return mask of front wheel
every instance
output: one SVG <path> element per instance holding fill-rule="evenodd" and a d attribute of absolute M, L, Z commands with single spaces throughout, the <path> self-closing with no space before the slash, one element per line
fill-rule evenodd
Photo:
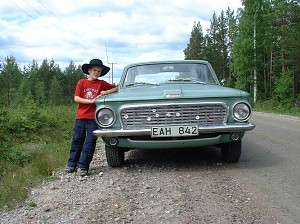
<path fill-rule="evenodd" d="M 231 142 L 222 144 L 221 149 L 222 159 L 226 162 L 228 162 L 235 163 L 239 161 L 241 154 L 241 141 L 237 141 L 239 142 Z"/>
<path fill-rule="evenodd" d="M 109 166 L 114 167 L 121 167 L 124 163 L 125 152 L 124 151 L 122 148 L 114 147 L 110 147 L 106 145 L 105 144 L 105 149 L 107 162 Z"/>

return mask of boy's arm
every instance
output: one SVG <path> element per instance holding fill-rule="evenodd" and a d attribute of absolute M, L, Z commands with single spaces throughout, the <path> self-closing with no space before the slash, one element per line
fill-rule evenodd
<path fill-rule="evenodd" d="M 110 93 L 116 92 L 118 89 L 118 87 L 114 87 L 114 88 L 104 91 L 101 91 L 99 95 L 95 98 L 91 99 L 86 99 L 78 96 L 74 96 L 74 102 L 84 104 L 91 104 L 95 103 L 95 100 L 99 97 L 104 96 L 102 95 L 106 95 Z"/>
<path fill-rule="evenodd" d="M 78 96 L 74 96 L 74 102 L 84 104 L 93 104 L 94 103 L 96 98 L 92 99 L 86 99 Z"/>
<path fill-rule="evenodd" d="M 112 93 L 117 91 L 118 89 L 118 87 L 114 87 L 114 88 L 104 91 L 101 91 L 99 96 L 98 97 Z"/>

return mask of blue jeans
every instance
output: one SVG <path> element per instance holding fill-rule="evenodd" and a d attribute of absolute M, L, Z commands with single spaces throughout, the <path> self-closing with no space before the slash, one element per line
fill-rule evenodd
<path fill-rule="evenodd" d="M 69 160 L 68 161 L 67 166 L 77 168 L 75 167 L 80 168 L 83 170 L 89 170 L 89 167 L 93 157 L 96 145 L 97 136 L 94 136 L 92 132 L 98 128 L 96 123 L 95 120 L 91 119 L 77 119 L 75 123 L 75 125 L 73 137 L 71 145 L 70 154 Z"/>

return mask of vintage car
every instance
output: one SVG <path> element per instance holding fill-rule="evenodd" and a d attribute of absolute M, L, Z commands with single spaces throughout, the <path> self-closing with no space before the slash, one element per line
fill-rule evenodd
<path fill-rule="evenodd" d="M 96 111 L 95 116 L 99 129 L 94 131 L 94 135 L 102 138 L 105 144 L 106 157 L 108 165 L 112 167 L 118 167 L 123 165 L 126 152 L 132 149 L 151 149 L 184 148 L 210 146 L 216 146 L 221 148 L 222 159 L 226 162 L 237 162 L 241 154 L 241 141 L 246 131 L 254 129 L 255 125 L 249 122 L 251 107 L 249 103 L 249 94 L 240 90 L 224 87 L 218 80 L 209 62 L 200 60 L 179 60 L 177 61 L 167 61 L 147 62 L 131 64 L 125 67 L 120 80 L 118 92 L 110 94 L 96 100 Z"/>

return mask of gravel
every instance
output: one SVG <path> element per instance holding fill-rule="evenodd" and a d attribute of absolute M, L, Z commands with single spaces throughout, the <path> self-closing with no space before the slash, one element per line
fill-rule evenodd
<path fill-rule="evenodd" d="M 102 142 L 100 140 L 91 165 L 90 174 L 86 177 L 80 177 L 77 173 L 69 174 L 64 172 L 62 168 L 53 172 L 53 181 L 47 181 L 32 189 L 28 199 L 11 210 L 0 211 L 0 223 L 81 223 L 233 223 L 289 223 L 279 209 L 254 186 L 250 184 L 225 164 L 221 163 L 220 154 L 217 148 L 209 147 L 201 150 L 197 149 L 163 150 L 134 150 L 127 153 L 125 166 L 121 168 L 111 168 L 107 166 Z"/>

